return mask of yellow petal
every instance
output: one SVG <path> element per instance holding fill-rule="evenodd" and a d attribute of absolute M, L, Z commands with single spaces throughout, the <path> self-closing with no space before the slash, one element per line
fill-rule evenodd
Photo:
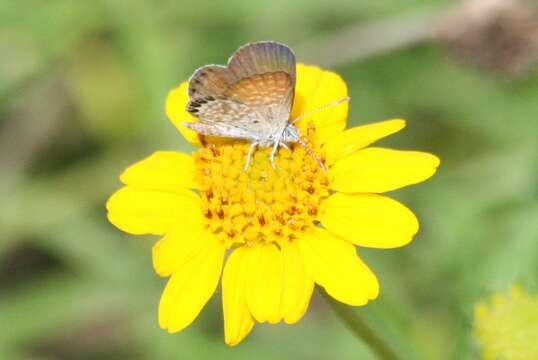
<path fill-rule="evenodd" d="M 188 86 L 188 81 L 185 81 L 176 88 L 170 91 L 166 100 L 166 113 L 169 119 L 173 124 L 177 128 L 187 141 L 196 146 L 201 146 L 200 139 L 197 133 L 183 125 L 182 122 L 194 122 L 197 120 L 185 110 L 189 100 L 187 92 Z"/>
<path fill-rule="evenodd" d="M 297 241 L 285 242 L 281 245 L 281 250 L 283 265 L 283 274 L 284 280 L 281 307 L 281 315 L 287 324 L 293 324 L 300 320 L 306 311 L 310 302 L 314 286 L 314 282 L 306 270 L 304 262 Z"/>
<path fill-rule="evenodd" d="M 159 323 L 162 328 L 167 330 L 171 333 L 177 332 L 190 325 L 200 312 L 215 291 L 218 284 L 223 262 L 225 247 L 220 243 L 216 241 L 207 244 L 205 248 L 196 256 L 192 258 L 181 266 L 171 277 L 162 295 L 159 307 Z"/>
<path fill-rule="evenodd" d="M 378 296 L 379 286 L 377 279 L 364 262 L 357 256 L 355 247 L 350 243 L 321 228 L 317 228 L 312 232 L 308 233 L 302 238 L 298 240 L 300 249 L 308 271 L 316 283 L 323 287 L 327 293 L 337 300 L 344 303 L 357 306 L 364 305 L 370 300 L 374 299 Z"/>
<path fill-rule="evenodd" d="M 435 173 L 440 161 L 436 156 L 428 153 L 412 151 L 402 151 L 372 147 L 364 149 L 337 161 L 329 171 L 332 189 L 343 192 L 350 193 L 368 192 L 379 193 L 385 192 L 421 182 L 429 178 Z"/>
<path fill-rule="evenodd" d="M 192 221 L 200 214 L 200 200 L 191 190 L 179 190 L 173 193 L 147 190 L 126 186 L 114 193 L 109 199 L 106 205 L 108 213 L 108 218 L 111 223 L 123 231 L 133 234 L 149 234 L 164 235 L 174 224 Z"/>
<path fill-rule="evenodd" d="M 160 151 L 153 154 L 145 159 L 134 164 L 126 169 L 119 179 L 125 184 L 135 186 L 139 188 L 150 190 L 174 191 L 178 189 L 188 189 L 195 188 L 194 173 L 195 175 L 195 167 L 193 158 L 189 155 L 177 152 L 165 151 Z"/>
<path fill-rule="evenodd" d="M 339 75 L 330 71 L 322 70 L 315 66 L 309 66 L 302 64 L 297 64 L 297 79 L 295 96 L 291 119 L 293 119 L 308 111 L 319 108 L 332 102 L 346 97 L 348 93 L 346 84 Z M 320 143 L 324 143 L 328 139 L 342 132 L 346 125 L 348 109 L 348 103 L 345 102 L 339 105 L 322 110 L 311 115 L 298 122 L 297 125 L 303 135 L 306 133 L 306 125 L 312 120 L 316 125 L 316 130 Z"/>
<path fill-rule="evenodd" d="M 418 220 L 410 210 L 399 202 L 384 196 L 373 194 L 353 194 L 353 195 L 337 193 L 325 200 L 320 206 L 319 219 L 325 228 L 331 232 L 359 246 L 378 248 L 391 248 L 403 246 L 410 242 L 419 229 Z"/>
<path fill-rule="evenodd" d="M 246 298 L 249 311 L 257 322 L 263 322 L 276 323 L 280 321 L 280 305 L 282 289 L 282 262 L 280 250 L 273 244 L 262 244 L 247 249 L 246 253 L 248 258 L 248 277 Z"/>
<path fill-rule="evenodd" d="M 201 218 L 192 222 L 185 222 L 176 225 L 160 240 L 154 245 L 152 250 L 153 264 L 156 273 L 162 276 L 169 276 L 184 264 L 197 255 L 204 249 L 208 242 L 217 242 L 216 238 L 212 233 L 204 230 Z"/>
<path fill-rule="evenodd" d="M 382 138 L 397 132 L 405 127 L 405 121 L 400 119 L 394 119 L 381 122 L 359 126 L 349 129 L 331 138 L 325 143 L 324 148 L 326 158 L 328 164 L 332 164 L 337 160 L 345 157 L 365 147 Z"/>
<path fill-rule="evenodd" d="M 250 332 L 254 326 L 255 322 L 248 309 L 246 299 L 248 259 L 245 247 L 235 249 L 229 257 L 224 268 L 222 283 L 222 296 L 224 319 L 225 340 L 226 344 L 232 346 L 236 345 L 244 339 Z"/>

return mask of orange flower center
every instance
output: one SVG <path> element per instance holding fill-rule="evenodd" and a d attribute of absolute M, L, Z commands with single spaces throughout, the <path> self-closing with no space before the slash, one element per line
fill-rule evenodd
<path fill-rule="evenodd" d="M 278 244 L 298 238 L 310 227 L 314 226 L 319 204 L 329 194 L 327 173 L 322 170 L 317 162 L 298 144 L 289 144 L 289 149 L 280 148 L 274 161 L 276 165 L 274 170 L 269 160 L 271 148 L 258 148 L 254 154 L 249 168 L 245 172 L 244 167 L 250 144 L 244 142 L 234 141 L 230 143 L 221 144 L 209 143 L 193 154 L 197 168 L 197 180 L 207 227 L 218 236 L 228 246 L 261 242 L 274 242 Z M 319 156 L 321 151 L 315 142 L 315 130 L 313 124 L 309 124 L 308 133 L 309 146 Z"/>

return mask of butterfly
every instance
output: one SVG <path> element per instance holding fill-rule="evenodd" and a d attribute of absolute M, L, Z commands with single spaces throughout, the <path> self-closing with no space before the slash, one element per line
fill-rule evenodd
<path fill-rule="evenodd" d="M 264 41 L 244 45 L 234 52 L 228 61 L 227 66 L 217 65 L 207 65 L 197 69 L 189 79 L 188 93 L 189 101 L 185 110 L 198 119 L 198 122 L 183 122 L 183 125 L 202 135 L 206 135 L 247 140 L 251 142 L 244 168 L 245 172 L 250 165 L 252 156 L 257 146 L 264 147 L 273 147 L 269 159 L 275 169 L 275 156 L 279 147 L 288 148 L 286 143 L 299 143 L 316 160 L 321 168 L 325 170 L 323 162 L 319 160 L 301 137 L 295 123 L 312 112 L 308 112 L 291 121 L 289 119 L 294 100 L 296 79 L 296 62 L 294 52 L 286 45 L 271 41 Z M 316 110 L 336 105 L 350 98 L 343 98 Z"/>

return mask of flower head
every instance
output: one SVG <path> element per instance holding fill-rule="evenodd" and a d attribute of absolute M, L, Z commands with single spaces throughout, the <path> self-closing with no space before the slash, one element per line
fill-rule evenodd
<path fill-rule="evenodd" d="M 185 82 L 169 93 L 166 105 L 167 115 L 186 139 L 198 148 L 192 155 L 175 152 L 158 152 L 126 169 L 120 178 L 125 186 L 112 195 L 107 204 L 109 221 L 122 230 L 134 234 L 154 234 L 164 236 L 153 247 L 153 265 L 158 274 L 170 278 L 162 296 L 159 308 L 159 325 L 170 332 L 180 331 L 193 321 L 215 291 L 221 277 L 226 344 L 235 345 L 247 336 L 256 322 L 297 322 L 307 310 L 315 283 L 321 286 L 334 298 L 349 305 L 363 305 L 378 296 L 379 284 L 374 274 L 358 256 L 354 245 L 376 248 L 395 248 L 409 243 L 418 230 L 418 221 L 412 212 L 401 203 L 379 194 L 426 180 L 435 173 L 440 159 L 427 153 L 366 147 L 374 142 L 405 127 L 404 120 L 391 120 L 345 130 L 348 107 L 345 103 L 304 118 L 297 125 L 310 148 L 326 164 L 327 172 L 297 143 L 278 151 L 275 169 L 269 161 L 269 149 L 258 149 L 248 170 L 243 168 L 249 145 L 243 141 L 204 137 L 181 125 L 183 121 L 196 121 L 184 110 L 188 100 Z M 316 67 L 298 64 L 297 81 L 292 117 L 347 96 L 346 84 L 337 74 Z"/>
<path fill-rule="evenodd" d="M 482 302 L 476 305 L 474 317 L 474 334 L 480 346 L 483 359 L 506 359 L 515 360 L 538 359 L 538 324 L 538 296 L 532 296 L 526 293 L 518 286 L 513 286 L 507 294 L 494 294 L 489 302 Z"/>

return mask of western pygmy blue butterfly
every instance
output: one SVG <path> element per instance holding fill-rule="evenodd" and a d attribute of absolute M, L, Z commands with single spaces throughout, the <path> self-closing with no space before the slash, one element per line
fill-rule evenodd
<path fill-rule="evenodd" d="M 244 169 L 248 169 L 253 152 L 257 146 L 272 147 L 270 159 L 274 168 L 274 158 L 279 146 L 287 147 L 286 143 L 299 143 L 317 161 L 321 168 L 325 169 L 324 165 L 313 153 L 301 137 L 295 123 L 313 112 L 337 105 L 350 99 L 346 98 L 335 101 L 315 110 L 305 113 L 289 122 L 295 93 L 296 71 L 296 64 L 294 52 L 285 45 L 270 41 L 247 44 L 241 47 L 230 57 L 227 66 L 209 65 L 197 69 L 190 78 L 188 90 L 189 102 L 186 109 L 189 113 L 198 118 L 198 122 L 184 122 L 183 125 L 203 135 L 244 139 L 251 142 Z"/>

